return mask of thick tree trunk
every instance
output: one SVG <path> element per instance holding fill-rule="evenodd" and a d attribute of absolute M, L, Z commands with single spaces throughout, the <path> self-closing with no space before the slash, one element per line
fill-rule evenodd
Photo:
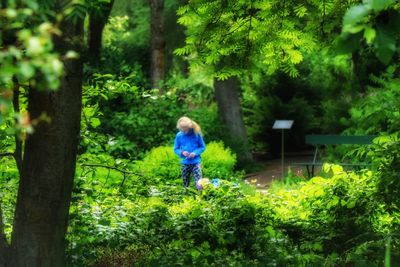
<path fill-rule="evenodd" d="M 236 77 L 232 77 L 227 80 L 221 81 L 214 79 L 214 86 L 215 94 L 220 116 L 227 130 L 227 134 L 225 142 L 228 146 L 230 146 L 237 155 L 239 164 L 243 164 L 247 162 L 251 162 L 253 160 L 252 155 L 249 149 L 246 131 L 241 112 L 238 89 L 238 81 Z"/>
<path fill-rule="evenodd" d="M 70 201 L 74 174 L 80 126 L 82 85 L 82 63 L 78 60 L 64 60 L 65 74 L 61 81 L 61 87 L 56 92 L 41 91 L 30 88 L 28 96 L 28 110 L 32 118 L 38 118 L 43 114 L 48 117 L 50 121 L 41 121 L 35 128 L 35 132 L 27 138 L 24 151 L 22 170 L 18 193 L 11 244 L 11 266 L 26 267 L 49 267 L 55 266 L 60 267 L 64 266 L 65 235 L 67 227 Z M 65 25 L 61 28 L 63 32 L 63 36 L 55 41 L 55 49 L 61 53 L 71 49 L 79 51 L 75 45 L 82 45 L 82 22 L 79 26 Z"/>
<path fill-rule="evenodd" d="M 102 45 L 102 36 L 103 30 L 106 24 L 114 3 L 114 0 L 113 0 L 108 3 L 105 3 L 103 8 L 101 11 L 94 13 L 89 16 L 89 21 L 88 44 L 88 49 L 89 59 L 93 62 L 98 62 Z"/>
<path fill-rule="evenodd" d="M 160 87 L 160 82 L 164 81 L 165 77 L 165 48 L 166 44 L 164 34 L 164 0 L 149 0 L 151 12 L 151 84 L 152 88 L 156 88 L 160 89 L 160 94 L 162 94 L 162 87 Z"/>

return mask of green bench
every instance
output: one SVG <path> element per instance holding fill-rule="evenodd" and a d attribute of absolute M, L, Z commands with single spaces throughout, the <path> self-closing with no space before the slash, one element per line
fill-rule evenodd
<path fill-rule="evenodd" d="M 307 170 L 307 174 L 309 178 L 314 176 L 314 170 L 316 166 L 321 166 L 325 163 L 317 160 L 318 153 L 321 157 L 320 151 L 321 146 L 332 145 L 348 144 L 357 145 L 367 145 L 372 144 L 373 139 L 378 136 L 373 135 L 355 136 L 330 135 L 329 135 L 306 135 L 305 139 L 305 143 L 311 145 L 315 146 L 315 149 L 313 157 L 313 161 L 310 162 L 292 163 L 292 165 L 305 166 Z M 358 167 L 363 166 L 365 167 L 371 165 L 367 163 L 338 163 L 339 165 L 344 166 L 353 166 Z"/>

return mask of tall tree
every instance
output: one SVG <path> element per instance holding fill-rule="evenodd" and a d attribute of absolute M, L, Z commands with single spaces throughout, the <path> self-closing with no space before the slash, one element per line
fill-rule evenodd
<path fill-rule="evenodd" d="M 164 33 L 164 0 L 149 0 L 150 7 L 151 41 L 151 84 L 152 88 L 156 88 L 160 89 L 160 93 L 162 93 L 162 88 L 160 83 L 164 81 L 165 77 L 165 65 L 166 67 L 165 58 L 165 47 L 166 45 Z"/>
<path fill-rule="evenodd" d="M 79 135 L 82 87 L 82 61 L 77 59 L 64 59 L 64 75 L 57 91 L 41 91 L 36 88 L 30 87 L 28 97 L 28 110 L 31 117 L 36 119 L 45 114 L 49 119 L 41 122 L 35 127 L 34 133 L 27 138 L 25 148 L 17 200 L 11 244 L 11 266 L 64 266 L 65 235 L 67 227 L 70 200 L 75 169 L 76 155 Z M 63 54 L 70 50 L 81 51 L 83 42 L 83 20 L 79 19 L 73 24 L 65 20 L 60 24 L 61 36 L 54 38 L 55 50 Z M 60 0 L 57 4 L 62 5 Z"/>
<path fill-rule="evenodd" d="M 12 235 L 10 245 L 5 238 L 3 224 L 0 223 L 0 264 L 8 266 L 65 266 L 65 235 L 67 228 L 69 210 L 79 137 L 82 99 L 82 58 L 63 56 L 61 62 L 57 59 L 58 55 L 65 55 L 72 50 L 82 54 L 86 49 L 83 36 L 85 11 L 90 9 L 79 2 L 65 6 L 65 0 L 48 1 L 39 3 L 34 0 L 29 0 L 23 3 L 18 2 L 18 7 L 13 0 L 8 15 L 17 13 L 15 17 L 2 17 L 5 33 L 1 38 L 7 35 L 16 36 L 13 51 L 6 47 L 1 52 L 4 59 L 0 64 L 0 90 L 12 90 L 13 78 L 25 81 L 31 81 L 28 90 L 28 109 L 31 123 L 35 122 L 34 132 L 27 137 L 24 148 Z M 3 66 L 16 66 L 10 69 L 15 72 L 4 71 Z M 51 25 L 57 19 L 58 29 Z M 63 68 L 63 76 L 59 80 L 59 72 Z M 2 1 L 2 8 L 7 8 L 6 2 Z M 17 18 L 20 23 L 13 23 Z M 63 16 L 52 16 L 60 13 Z M 0 205 L 0 221 L 2 214 Z M 57 54 L 52 53 L 53 47 Z M 50 37 L 55 32 L 51 42 Z M 70 11 L 66 17 L 66 10 Z"/>
<path fill-rule="evenodd" d="M 58 79 L 61 73 L 62 69 L 58 56 L 52 52 L 53 47 L 51 40 L 51 35 L 58 30 L 49 23 L 41 23 L 37 15 L 39 11 L 38 6 L 34 0 L 27 0 L 22 3 L 13 1 L 1 1 L 1 7 L 3 12 L 0 13 L 2 32 L 0 39 L 1 52 L 0 71 L 0 96 L 1 100 L 0 119 L 1 120 L 5 112 L 13 102 L 15 111 L 19 111 L 18 102 L 19 81 L 26 83 L 35 77 L 35 81 L 38 88 L 44 89 L 44 85 L 50 91 L 58 87 L 59 83 Z M 24 265 L 18 265 L 18 260 L 13 249 L 13 244 L 9 244 L 5 236 L 1 206 L 0 204 L 0 266 L 28 266 L 28 262 Z M 19 170 L 23 168 L 23 163 L 20 152 L 21 147 L 18 139 L 15 156 L 17 164 Z M 32 266 L 37 266 L 34 260 Z M 44 217 L 49 214 L 43 214 Z M 21 123 L 19 126 L 24 127 Z"/>

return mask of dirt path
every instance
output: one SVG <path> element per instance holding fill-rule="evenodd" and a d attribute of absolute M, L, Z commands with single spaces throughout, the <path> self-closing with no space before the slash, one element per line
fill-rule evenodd
<path fill-rule="evenodd" d="M 267 187 L 272 181 L 281 179 L 282 174 L 281 167 L 281 159 L 276 159 L 267 161 L 261 163 L 264 166 L 264 170 L 254 173 L 250 173 L 245 175 L 245 180 L 254 185 L 258 188 L 262 189 Z M 307 153 L 307 154 L 288 156 L 285 155 L 285 160 L 284 165 L 285 173 L 287 173 L 289 169 L 295 175 L 303 177 L 307 177 L 307 172 L 305 167 L 291 165 L 293 164 L 291 163 L 308 162 L 313 160 L 312 154 Z"/>

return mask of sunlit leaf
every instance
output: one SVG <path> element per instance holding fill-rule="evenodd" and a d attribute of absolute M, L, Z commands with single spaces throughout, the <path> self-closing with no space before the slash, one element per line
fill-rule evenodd
<path fill-rule="evenodd" d="M 369 45 L 370 44 L 374 41 L 374 40 L 376 36 L 376 32 L 374 28 L 370 27 L 366 27 L 364 31 L 364 37 Z"/>
<path fill-rule="evenodd" d="M 344 26 L 348 25 L 352 25 L 361 22 L 369 12 L 369 9 L 364 5 L 356 5 L 358 6 L 351 7 L 346 13 L 344 17 L 343 22 Z"/>
<path fill-rule="evenodd" d="M 44 47 L 39 37 L 35 37 L 35 36 L 29 38 L 27 44 L 27 54 L 31 55 L 35 55 L 40 54 L 44 51 Z"/>
<path fill-rule="evenodd" d="M 30 79 L 35 73 L 35 69 L 30 63 L 26 62 L 21 62 L 20 66 L 19 64 L 20 71 L 24 79 Z"/>

